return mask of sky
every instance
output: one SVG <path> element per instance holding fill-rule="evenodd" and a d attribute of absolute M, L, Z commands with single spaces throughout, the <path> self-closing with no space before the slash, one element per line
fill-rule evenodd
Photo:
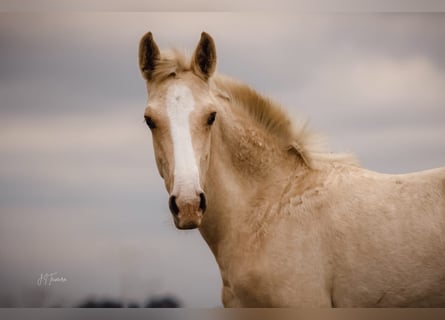
<path fill-rule="evenodd" d="M 167 206 L 168 196 L 155 165 L 150 133 L 143 121 L 143 114 L 147 99 L 144 83 L 138 70 L 137 57 L 138 41 L 146 31 L 152 31 L 159 48 L 178 47 L 192 53 L 203 30 L 210 33 L 215 40 L 218 54 L 218 71 L 242 80 L 282 104 L 294 119 L 308 119 L 314 130 L 324 135 L 332 152 L 355 152 L 363 166 L 371 170 L 396 174 L 429 169 L 445 165 L 445 45 L 444 40 L 445 14 L 395 13 L 288 13 L 278 12 L 208 13 L 62 12 L 0 13 L 0 270 L 0 304 L 27 306 L 75 305 L 88 297 L 113 298 L 142 303 L 148 298 L 172 294 L 187 307 L 220 307 L 221 280 L 215 260 L 198 231 L 182 231 L 175 229 Z M 53 272 L 66 278 L 66 282 L 44 287 L 36 285 L 40 275 Z"/>

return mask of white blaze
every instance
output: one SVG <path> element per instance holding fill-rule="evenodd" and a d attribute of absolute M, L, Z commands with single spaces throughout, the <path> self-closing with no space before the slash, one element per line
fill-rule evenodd
<path fill-rule="evenodd" d="M 199 173 L 192 143 L 189 116 L 195 107 L 195 102 L 192 94 L 190 90 L 187 86 L 179 84 L 179 85 L 174 84 L 168 88 L 166 100 L 167 106 L 167 114 L 169 119 L 171 136 L 173 144 L 174 160 L 174 180 L 173 193 L 180 191 L 187 193 L 192 192 L 191 196 L 194 196 L 194 192 L 199 189 Z"/>

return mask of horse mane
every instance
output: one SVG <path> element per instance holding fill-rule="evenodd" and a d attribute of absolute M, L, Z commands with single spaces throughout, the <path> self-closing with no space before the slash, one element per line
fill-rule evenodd
<path fill-rule="evenodd" d="M 259 93 L 245 83 L 229 77 L 221 75 L 216 75 L 213 79 L 215 89 L 218 94 L 221 94 L 227 98 L 234 104 L 242 108 L 261 126 L 270 134 L 276 137 L 280 144 L 289 151 L 293 152 L 301 158 L 305 165 L 312 168 L 317 160 L 328 160 L 356 166 L 358 162 L 353 154 L 335 154 L 327 152 L 322 136 L 311 130 L 308 126 L 308 121 L 301 120 L 296 123 L 292 121 L 288 114 L 282 106 L 271 99 Z"/>
<path fill-rule="evenodd" d="M 227 98 L 234 104 L 245 110 L 263 129 L 276 138 L 283 147 L 299 156 L 305 165 L 312 167 L 317 160 L 327 160 L 340 162 L 351 165 L 358 165 L 358 162 L 354 156 L 350 154 L 333 154 L 326 151 L 323 141 L 320 135 L 316 134 L 308 128 L 308 121 L 300 121 L 294 125 L 287 113 L 280 104 L 261 94 L 246 84 L 242 82 L 226 76 L 215 74 L 210 78 L 211 82 L 211 88 L 216 93 Z M 162 52 L 161 57 L 156 63 L 153 73 L 153 77 L 154 81 L 161 81 L 167 78 L 174 73 L 186 72 L 192 70 L 191 61 L 184 53 L 176 49 Z"/>

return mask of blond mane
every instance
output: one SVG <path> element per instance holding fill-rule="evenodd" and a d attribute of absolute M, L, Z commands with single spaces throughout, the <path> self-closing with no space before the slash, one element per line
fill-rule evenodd
<path fill-rule="evenodd" d="M 315 160 L 325 160 L 338 161 L 356 166 L 358 163 L 355 157 L 350 154 L 334 154 L 326 152 L 321 136 L 308 129 L 308 121 L 300 121 L 296 124 L 293 124 L 289 116 L 282 106 L 261 94 L 243 82 L 216 73 L 211 79 L 212 83 L 211 87 L 217 94 L 221 94 L 230 99 L 232 103 L 242 108 L 262 127 L 270 134 L 276 137 L 279 142 L 283 147 L 299 156 L 308 167 L 312 167 Z M 161 57 L 156 63 L 156 66 L 153 72 L 153 81 L 160 81 L 164 80 L 173 74 L 192 70 L 191 59 L 182 52 L 176 49 L 162 52 Z"/>

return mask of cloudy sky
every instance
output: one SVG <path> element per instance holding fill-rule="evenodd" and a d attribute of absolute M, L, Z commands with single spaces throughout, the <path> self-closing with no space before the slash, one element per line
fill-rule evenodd
<path fill-rule="evenodd" d="M 107 297 L 143 302 L 147 297 L 174 294 L 188 307 L 210 307 L 220 305 L 220 277 L 214 258 L 197 231 L 176 231 L 168 212 L 166 191 L 155 167 L 150 134 L 142 120 L 147 93 L 137 67 L 137 49 L 139 38 L 150 29 L 161 48 L 174 46 L 193 51 L 202 30 L 209 32 L 217 43 L 219 72 L 239 78 L 283 104 L 294 118 L 307 118 L 315 130 L 324 134 L 332 151 L 355 152 L 365 168 L 390 173 L 401 173 L 445 166 L 445 14 L 418 14 L 220 13 L 0 13 L 0 270 L 0 304 L 5 305 L 73 305 L 88 297 Z M 41 274 L 52 272 L 67 278 L 67 282 L 44 287 L 35 284 Z"/>

